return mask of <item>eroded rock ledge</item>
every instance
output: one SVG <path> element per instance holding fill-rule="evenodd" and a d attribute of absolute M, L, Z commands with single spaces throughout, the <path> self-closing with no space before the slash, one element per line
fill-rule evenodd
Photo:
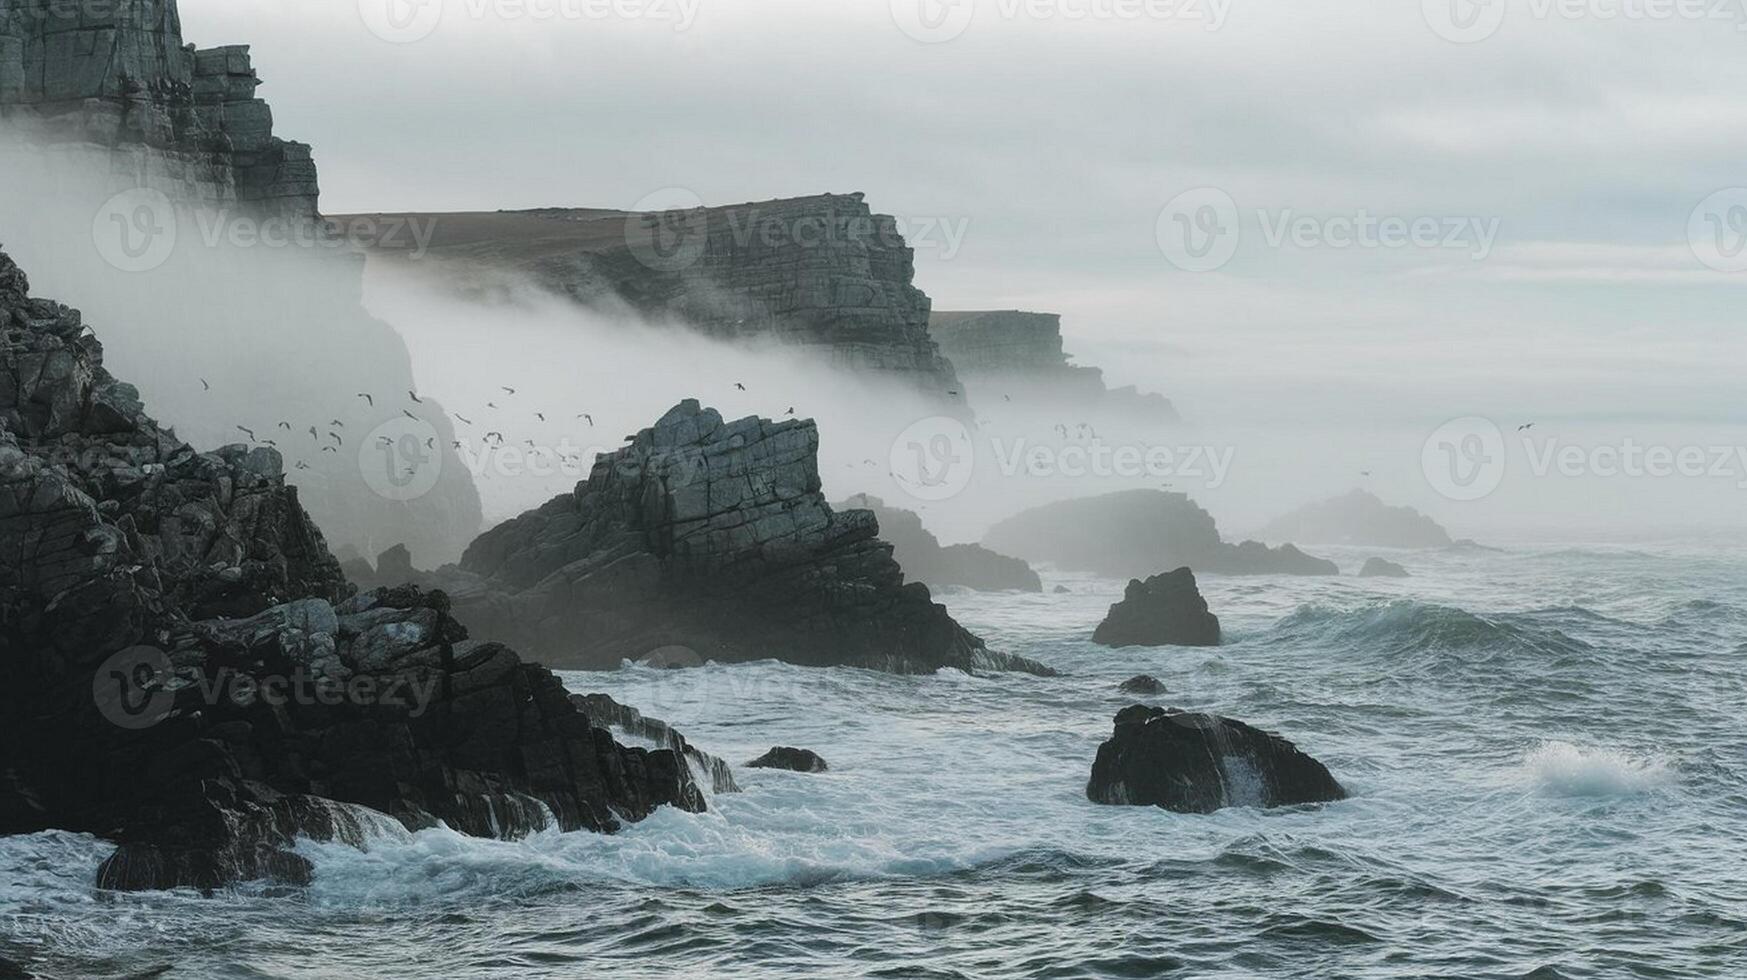
<path fill-rule="evenodd" d="M 404 586 L 355 597 L 269 448 L 196 452 L 146 415 L 133 387 L 110 376 L 77 311 L 30 296 L 25 275 L 0 252 L 0 665 L 0 835 L 55 828 L 94 833 L 121 845 L 99 873 L 99 884 L 114 888 L 213 887 L 256 876 L 306 881 L 311 867 L 288 848 L 296 834 L 356 841 L 382 813 L 413 829 L 442 821 L 467 834 L 514 837 L 544 826 L 609 831 L 666 803 L 697 811 L 705 801 L 674 751 L 621 747 L 572 702 L 555 675 L 495 643 L 470 643 L 442 594 Z"/>
<path fill-rule="evenodd" d="M 457 616 L 484 635 L 501 636 L 543 662 L 562 668 L 608 669 L 663 649 L 684 649 L 693 662 L 774 659 L 810 666 L 848 665 L 904 673 L 929 672 L 943 667 L 1051 672 L 1037 663 L 993 651 L 953 620 L 922 583 L 908 583 L 868 510 L 833 511 L 820 493 L 817 428 L 812 421 L 773 421 L 751 417 L 728 423 L 716 412 L 688 399 L 615 453 L 602 455 L 578 488 L 479 537 L 459 563 L 432 576 L 454 596 Z"/>

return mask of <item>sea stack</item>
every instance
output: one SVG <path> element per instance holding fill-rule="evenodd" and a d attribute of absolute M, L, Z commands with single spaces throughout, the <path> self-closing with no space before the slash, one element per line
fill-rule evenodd
<path fill-rule="evenodd" d="M 1130 580 L 1123 600 L 1113 605 L 1093 636 L 1094 643 L 1112 647 L 1145 646 L 1218 646 L 1221 637 L 1219 619 L 1209 611 L 1208 604 L 1200 593 L 1192 570 L 1185 567 L 1143 580 Z"/>

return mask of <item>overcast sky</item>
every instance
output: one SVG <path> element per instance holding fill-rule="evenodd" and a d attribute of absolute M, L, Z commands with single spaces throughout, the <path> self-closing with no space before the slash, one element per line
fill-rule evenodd
<path fill-rule="evenodd" d="M 442 0 L 440 21 L 410 21 L 415 40 L 395 44 L 384 0 L 182 0 L 185 34 L 199 44 L 250 42 L 282 135 L 315 144 L 327 211 L 488 209 L 562 205 L 628 207 L 662 188 L 685 187 L 710 203 L 854 190 L 906 223 L 918 248 L 918 281 L 941 309 L 1018 307 L 1063 312 L 1071 350 L 1121 381 L 1166 391 L 1192 418 L 1386 420 L 1421 426 L 1468 413 L 1601 424 L 1617 420 L 1709 425 L 1747 423 L 1740 301 L 1747 274 L 1707 267 L 1691 244 L 1724 269 L 1746 266 L 1747 191 L 1712 196 L 1747 183 L 1747 0 L 1602 0 L 1475 7 L 1466 0 L 1180 0 L 1149 5 L 1139 0 L 977 0 L 967 8 L 917 0 L 615 0 L 623 17 L 598 0 Z M 1361 216 L 1438 231 L 1422 245 L 1334 247 Z M 1208 272 L 1168 240 L 1223 228 L 1234 208 L 1239 232 Z M 1281 222 L 1309 217 L 1308 232 Z"/>

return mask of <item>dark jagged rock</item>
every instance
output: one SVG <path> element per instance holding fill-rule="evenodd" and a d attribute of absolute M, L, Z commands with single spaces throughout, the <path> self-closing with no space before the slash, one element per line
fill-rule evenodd
<path fill-rule="evenodd" d="M 829 770 L 826 761 L 814 752 L 806 749 L 786 747 L 774 747 L 766 753 L 758 758 L 747 763 L 748 768 L 761 768 L 780 769 L 804 773 L 820 773 Z"/>
<path fill-rule="evenodd" d="M 1366 561 L 1359 573 L 1359 577 L 1373 577 L 1406 578 L 1411 577 L 1408 571 L 1400 565 L 1375 556 Z"/>
<path fill-rule="evenodd" d="M 594 693 L 585 695 L 572 695 L 572 700 L 591 720 L 597 727 L 616 727 L 628 735 L 654 742 L 678 753 L 697 765 L 710 779 L 713 792 L 740 792 L 730 765 L 720 758 L 695 748 L 677 731 L 663 721 L 646 716 L 638 709 L 622 705 L 606 694 Z"/>
<path fill-rule="evenodd" d="M 989 399 L 996 393 L 1029 405 L 1047 404 L 1084 409 L 1101 409 L 1149 421 L 1174 422 L 1179 418 L 1171 402 L 1160 394 L 1140 392 L 1132 386 L 1109 390 L 1100 369 L 1072 364 L 1064 348 L 1060 314 L 1012 311 L 937 311 L 931 314 L 929 331 L 969 387 Z"/>
<path fill-rule="evenodd" d="M 1282 738 L 1229 718 L 1133 704 L 1116 714 L 1114 735 L 1099 747 L 1086 792 L 1091 802 L 1115 805 L 1149 805 L 1184 813 L 1209 813 L 1228 806 L 1270 807 L 1338 801 L 1349 795 L 1323 765 Z"/>
<path fill-rule="evenodd" d="M 1336 564 L 1310 556 L 1289 544 L 1275 549 L 1250 540 L 1236 546 L 1223 542 L 1213 517 L 1183 494 L 1151 490 L 1135 490 L 1056 502 L 1028 510 L 995 525 L 983 539 L 986 547 L 1036 563 L 1047 562 L 1065 570 L 1090 572 L 1113 578 L 1134 578 L 1152 574 L 1160 567 L 1189 566 L 1204 574 L 1253 575 L 1261 574 L 1338 575 Z"/>
<path fill-rule="evenodd" d="M 444 262 L 452 286 L 490 291 L 507 271 L 588 306 L 616 311 L 628 307 L 652 319 L 684 323 L 710 336 L 727 341 L 770 341 L 815 350 L 830 364 L 899 379 L 943 401 L 962 402 L 957 375 L 928 332 L 931 300 L 914 285 L 914 255 L 892 217 L 873 213 L 860 193 L 834 194 L 655 213 L 583 209 L 394 216 L 435 228 L 418 260 Z M 397 255 L 392 243 L 384 243 L 375 254 L 391 261 Z"/>
<path fill-rule="evenodd" d="M 1142 695 L 1152 695 L 1165 693 L 1166 688 L 1163 683 L 1151 675 L 1141 674 L 1122 682 L 1119 686 L 1119 692 Z"/>
<path fill-rule="evenodd" d="M 0 119 L 18 140 L 0 141 L 0 169 L 10 193 L 0 195 L 0 226 L 13 236 L 15 260 L 36 262 L 39 280 L 101 322 L 135 326 L 106 336 L 111 368 L 132 377 L 160 420 L 197 445 L 219 445 L 249 428 L 254 446 L 273 438 L 283 450 L 288 480 L 304 490 L 303 503 L 332 541 L 356 543 L 371 552 L 400 540 L 429 564 L 453 560 L 484 525 L 481 504 L 447 413 L 432 399 L 416 405 L 394 397 L 416 386 L 402 336 L 364 311 L 362 267 L 349 242 L 398 233 L 380 223 L 332 235 L 318 212 L 318 175 L 309 146 L 275 137 L 272 110 L 256 93 L 260 82 L 246 44 L 200 49 L 184 42 L 176 0 L 5 0 L 0 3 Z M 149 242 L 171 246 L 159 265 L 125 273 L 107 262 L 88 218 L 119 204 L 128 225 L 150 222 Z M 257 235 L 260 247 L 236 242 L 232 233 Z M 374 391 L 375 404 L 356 397 Z"/>
<path fill-rule="evenodd" d="M 576 708 L 556 676 L 496 643 L 469 643 L 444 594 L 408 586 L 355 596 L 271 451 L 234 446 L 199 454 L 147 416 L 131 386 L 112 377 L 77 311 L 29 296 L 25 276 L 0 252 L 0 656 L 7 678 L 0 695 L 0 835 L 57 828 L 100 835 L 120 845 L 99 871 L 99 886 L 114 888 L 216 887 L 245 878 L 307 881 L 311 867 L 289 849 L 296 836 L 355 841 L 385 813 L 409 829 L 442 822 L 469 835 L 516 836 L 545 825 L 609 831 L 664 804 L 701 810 L 704 800 L 675 752 L 621 747 Z"/>
<path fill-rule="evenodd" d="M 1260 534 L 1265 540 L 1294 541 L 1310 544 L 1362 545 L 1389 548 L 1423 548 L 1446 547 L 1453 543 L 1449 534 L 1431 518 L 1410 507 L 1387 505 L 1375 495 L 1363 490 L 1356 489 L 1343 496 L 1305 506 L 1270 523 Z"/>
<path fill-rule="evenodd" d="M 847 665 L 909 673 L 943 668 L 1048 671 L 1039 664 L 993 651 L 954 621 L 921 582 L 908 584 L 869 511 L 834 512 L 820 494 L 817 427 L 810 421 L 774 422 L 751 417 L 730 423 L 688 399 L 619 451 L 599 457 L 588 480 L 569 493 L 485 533 L 468 550 L 459 567 L 442 569 L 434 576 L 455 598 L 457 615 L 479 633 L 502 637 L 544 662 L 561 668 L 610 669 L 664 647 L 686 647 L 701 659 L 734 662 L 773 658 L 805 666 Z"/>
<path fill-rule="evenodd" d="M 1094 642 L 1111 647 L 1140 646 L 1217 646 L 1220 641 L 1220 624 L 1199 591 L 1192 571 L 1186 567 L 1143 580 L 1130 580 L 1123 600 L 1111 606 L 1106 618 L 1097 628 L 1093 637 Z"/>
<path fill-rule="evenodd" d="M 923 526 L 919 515 L 887 504 L 879 498 L 859 493 L 837 507 L 841 509 L 857 508 L 871 511 L 877 518 L 880 538 L 893 546 L 895 559 L 908 577 L 937 589 L 949 586 L 957 586 L 982 591 L 1042 591 L 1041 578 L 1022 560 L 998 554 L 978 545 L 955 545 L 942 547 L 937 538 Z"/>

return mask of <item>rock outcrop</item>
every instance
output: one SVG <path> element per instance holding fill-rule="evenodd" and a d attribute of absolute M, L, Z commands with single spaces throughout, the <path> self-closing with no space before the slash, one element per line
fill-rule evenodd
<path fill-rule="evenodd" d="M 663 648 L 684 647 L 701 659 L 731 662 L 772 658 L 812 666 L 846 665 L 908 673 L 954 667 L 967 670 L 1016 669 L 1048 673 L 1042 665 L 993 651 L 954 621 L 921 582 L 907 584 L 870 511 L 834 511 L 821 496 L 817 459 L 819 432 L 812 421 L 747 418 L 732 422 L 688 399 L 616 452 L 599 456 L 587 481 L 543 506 L 487 532 L 469 547 L 460 565 L 439 570 L 432 578 L 454 596 L 457 615 L 478 633 L 504 638 L 543 662 L 560 668 L 610 669 Z"/>
<path fill-rule="evenodd" d="M 442 822 L 469 835 L 515 836 L 545 825 L 607 831 L 665 804 L 697 811 L 705 802 L 676 753 L 619 746 L 572 703 L 556 676 L 496 643 L 470 643 L 444 595 L 407 587 L 354 596 L 272 449 L 235 446 L 199 453 L 147 416 L 134 387 L 112 377 L 77 311 L 29 296 L 28 282 L 11 260 L 0 252 L 0 660 L 7 678 L 0 695 L 0 836 L 55 828 L 98 834 L 120 845 L 99 871 L 99 886 L 113 888 L 217 887 L 243 878 L 309 879 L 309 862 L 289 850 L 296 835 L 357 842 L 375 820 L 415 828 Z"/>
<path fill-rule="evenodd" d="M 929 334 L 930 299 L 914 285 L 914 254 L 892 217 L 873 213 L 860 193 L 834 194 L 654 213 L 583 209 L 385 216 L 434 228 L 434 237 L 420 248 L 419 259 L 447 264 L 451 286 L 488 292 L 508 273 L 594 308 L 631 309 L 649 319 L 677 321 L 723 341 L 774 342 L 815 350 L 830 364 L 900 380 L 944 401 L 961 402 L 957 374 Z M 389 262 L 407 255 L 407 248 L 384 242 L 374 253 Z"/>
<path fill-rule="evenodd" d="M 821 773 L 829 770 L 826 761 L 816 753 L 806 749 L 786 747 L 774 747 L 763 755 L 747 763 L 748 768 L 757 768 L 780 769 L 804 773 Z"/>
<path fill-rule="evenodd" d="M 1179 418 L 1170 400 L 1156 393 L 1142 393 L 1132 386 L 1108 389 L 1100 369 L 1072 364 L 1064 348 L 1060 314 L 1011 311 L 937 311 L 930 316 L 929 330 L 944 355 L 951 360 L 964 382 L 987 403 L 999 398 L 1085 409 L 1100 409 L 1154 422 L 1175 422 Z"/>
<path fill-rule="evenodd" d="M 661 720 L 646 716 L 638 709 L 620 704 L 608 695 L 599 693 L 572 695 L 572 701 L 597 727 L 616 728 L 627 736 L 648 741 L 676 752 L 698 768 L 710 781 L 713 793 L 740 792 L 733 775 L 731 766 L 722 759 L 692 746 L 683 735 Z"/>
<path fill-rule="evenodd" d="M 260 82 L 245 44 L 202 49 L 183 43 L 176 0 L 119 0 L 98 4 L 48 0 L 8 0 L 0 9 L 0 119 L 26 124 L 53 139 L 101 147 L 110 153 L 115 175 L 131 187 L 152 187 L 191 204 L 214 208 L 241 207 L 257 217 L 313 222 L 317 219 L 318 177 L 309 146 L 274 137 L 271 108 L 254 94 Z"/>
<path fill-rule="evenodd" d="M 1379 577 L 1398 578 L 1406 578 L 1411 577 L 1407 570 L 1399 564 L 1377 557 L 1372 557 L 1366 561 L 1359 572 L 1359 576 L 1363 578 Z"/>
<path fill-rule="evenodd" d="M 1260 532 L 1260 536 L 1271 541 L 1294 541 L 1309 544 L 1359 545 L 1389 548 L 1441 548 L 1453 544 L 1450 535 L 1436 521 L 1410 507 L 1388 505 L 1375 495 L 1356 488 L 1346 495 L 1306 506 L 1276 519 Z"/>
<path fill-rule="evenodd" d="M 1323 765 L 1282 738 L 1229 718 L 1133 704 L 1117 713 L 1113 736 L 1099 747 L 1086 791 L 1089 800 L 1102 804 L 1155 806 L 1182 813 L 1208 813 L 1230 806 L 1267 807 L 1330 802 L 1345 799 L 1348 794 Z"/>
<path fill-rule="evenodd" d="M 1128 679 L 1120 684 L 1118 690 L 1122 693 L 1142 695 L 1152 695 L 1165 693 L 1166 687 L 1161 681 L 1151 675 L 1141 674 Z"/>
<path fill-rule="evenodd" d="M 1192 571 L 1185 567 L 1144 580 L 1130 580 L 1122 601 L 1112 605 L 1106 618 L 1094 631 L 1093 641 L 1101 645 L 1115 647 L 1140 646 L 1218 646 L 1220 641 L 1220 624 L 1199 591 Z"/>
<path fill-rule="evenodd" d="M 908 577 L 936 589 L 953 586 L 982 591 L 1020 591 L 1040 593 L 1043 583 L 1037 573 L 1023 560 L 995 553 L 979 545 L 969 544 L 941 546 L 937 538 L 923 526 L 919 514 L 886 504 L 881 498 L 859 493 L 837 507 L 872 511 L 878 522 L 880 538 L 893 546 L 895 558 Z"/>
<path fill-rule="evenodd" d="M 8 0 L 0 6 L 0 117 L 21 141 L 0 142 L 0 225 L 9 231 L 15 259 L 33 267 L 40 282 L 99 322 L 128 326 L 106 336 L 111 367 L 135 380 L 158 417 L 196 445 L 214 445 L 248 436 L 250 445 L 281 450 L 289 480 L 304 490 L 304 503 L 331 540 L 374 551 L 404 541 L 428 565 L 454 560 L 483 526 L 482 506 L 468 470 L 455 451 L 455 428 L 438 402 L 406 398 L 417 386 L 402 337 L 363 310 L 362 259 L 351 251 L 352 236 L 332 236 L 318 213 L 317 172 L 308 146 L 278 138 L 246 45 L 197 50 L 183 41 L 176 0 Z M 380 228 L 357 233 L 365 238 L 393 233 Z"/>
<path fill-rule="evenodd" d="M 995 525 L 985 536 L 982 544 L 996 551 L 1018 556 L 1032 563 L 1047 562 L 1065 570 L 1089 572 L 1115 578 L 1133 578 L 1154 574 L 1159 567 L 1189 566 L 1204 574 L 1253 575 L 1261 574 L 1338 575 L 1335 563 L 1309 556 L 1289 544 L 1275 549 L 1250 540 L 1235 546 L 1222 541 L 1214 518 L 1184 494 L 1150 490 L 1135 490 L 1061 501 L 1031 509 Z"/>

